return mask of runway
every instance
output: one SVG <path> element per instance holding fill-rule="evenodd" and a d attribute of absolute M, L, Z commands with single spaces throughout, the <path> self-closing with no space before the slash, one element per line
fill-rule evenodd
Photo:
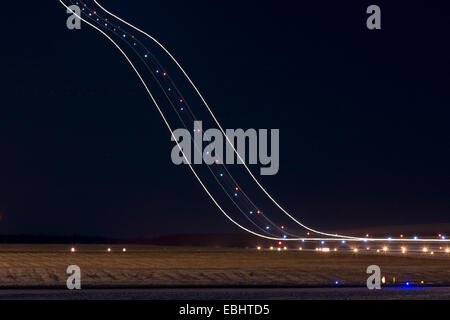
<path fill-rule="evenodd" d="M 0 290 L 0 300 L 318 300 L 424 300 L 450 300 L 450 287 L 420 288 L 416 287 L 406 288 L 384 288 L 375 292 L 362 287 L 356 288 L 243 288 L 228 288 L 176 289 L 111 289 L 70 291 L 66 290 Z"/>

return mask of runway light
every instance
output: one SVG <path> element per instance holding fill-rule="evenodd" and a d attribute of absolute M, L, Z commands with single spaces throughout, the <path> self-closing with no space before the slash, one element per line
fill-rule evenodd
<path fill-rule="evenodd" d="M 425 247 L 421 250 L 425 253 L 429 252 L 428 251 L 428 248 L 426 247 Z"/>
<path fill-rule="evenodd" d="M 281 248 L 278 248 L 277 251 L 281 251 Z"/>
<path fill-rule="evenodd" d="M 446 253 L 450 253 L 450 249 L 448 247 L 445 251 Z"/>
<path fill-rule="evenodd" d="M 339 281 L 335 281 L 335 285 L 339 285 L 340 284 Z"/>
<path fill-rule="evenodd" d="M 286 247 L 282 248 L 286 251 L 288 248 Z"/>
<path fill-rule="evenodd" d="M 123 248 L 122 251 L 125 252 L 128 250 L 125 248 Z"/>
<path fill-rule="evenodd" d="M 73 254 L 76 250 L 73 246 L 70 250 Z"/>
<path fill-rule="evenodd" d="M 410 286 L 410 282 L 408 280 L 405 284 L 406 286 Z"/>
<path fill-rule="evenodd" d="M 381 280 L 382 282 L 382 284 L 386 284 L 386 278 L 384 275 Z"/>
<path fill-rule="evenodd" d="M 302 251 L 304 249 L 301 247 L 299 247 L 299 251 Z"/>
<path fill-rule="evenodd" d="M 406 247 L 402 247 L 401 249 L 403 254 L 406 254 L 407 250 L 407 248 Z"/>
<path fill-rule="evenodd" d="M 413 240 L 414 238 L 414 240 L 418 240 L 418 236 L 414 236 Z"/>
<path fill-rule="evenodd" d="M 109 248 L 108 247 L 107 252 L 111 252 L 111 248 Z"/>
<path fill-rule="evenodd" d="M 258 245 L 257 250 L 260 251 L 261 249 L 260 245 L 259 247 Z"/>
<path fill-rule="evenodd" d="M 278 245 L 281 246 L 282 244 L 281 240 L 280 242 L 279 240 Z"/>
<path fill-rule="evenodd" d="M 326 253 L 330 252 L 330 248 L 322 248 L 321 251 L 325 253 Z"/>
<path fill-rule="evenodd" d="M 342 244 L 346 244 L 346 241 L 344 240 L 341 241 Z"/>
<path fill-rule="evenodd" d="M 274 249 L 273 245 L 272 247 L 271 245 L 270 250 L 273 251 Z"/>
<path fill-rule="evenodd" d="M 385 246 L 384 248 L 383 246 L 383 251 L 385 252 L 389 251 L 389 248 Z"/>
<path fill-rule="evenodd" d="M 353 248 L 353 252 L 356 253 L 359 251 L 356 247 L 354 250 Z"/>

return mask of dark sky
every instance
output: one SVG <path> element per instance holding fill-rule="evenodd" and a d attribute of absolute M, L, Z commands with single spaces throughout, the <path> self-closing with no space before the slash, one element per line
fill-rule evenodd
<path fill-rule="evenodd" d="M 285 206 L 312 226 L 330 228 L 379 225 L 450 222 L 450 144 L 450 89 L 449 6 L 440 1 L 386 1 L 173 1 L 103 0 L 104 4 L 157 37 L 173 51 L 202 90 L 225 128 L 279 128 L 281 133 L 281 165 L 279 175 L 261 178 L 263 182 Z M 86 26 L 80 31 L 68 31 L 65 26 L 66 14 L 59 1 L 38 1 L 26 7 L 2 4 L 3 37 L 1 54 L 2 68 L 0 117 L 0 233 L 72 234 L 116 236 L 149 236 L 182 232 L 236 231 L 235 227 L 225 220 L 200 188 L 187 167 L 175 167 L 170 160 L 170 136 L 135 75 L 123 59 L 106 40 Z M 370 31 L 365 27 L 366 7 L 377 3 L 382 9 L 382 31 Z"/>

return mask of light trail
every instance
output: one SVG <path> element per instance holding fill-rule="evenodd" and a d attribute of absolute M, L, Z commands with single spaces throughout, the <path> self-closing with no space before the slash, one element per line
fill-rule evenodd
<path fill-rule="evenodd" d="M 308 238 L 292 238 L 286 239 L 282 238 L 270 237 L 260 234 L 246 228 L 238 223 L 227 214 L 212 195 L 206 187 L 203 182 L 198 175 L 187 158 L 177 140 L 171 127 L 163 113 L 159 105 L 139 72 L 131 60 L 121 48 L 113 39 L 100 29 L 72 11 L 75 16 L 99 32 L 109 40 L 120 52 L 125 58 L 132 68 L 137 75 L 155 106 L 163 119 L 165 124 L 169 130 L 177 145 L 181 153 L 185 159 L 189 167 L 200 184 L 213 202 L 219 209 L 224 215 L 227 218 L 233 223 L 240 228 L 245 231 L 256 236 L 270 240 L 281 241 L 305 241 L 309 240 L 312 241 L 320 239 Z M 67 5 L 61 0 L 57 0 L 68 10 L 71 11 Z M 334 239 L 329 239 L 327 240 L 331 241 Z"/>
<path fill-rule="evenodd" d="M 253 235 L 270 240 L 283 241 L 340 241 L 344 240 L 358 242 L 362 241 L 367 242 L 381 241 L 386 242 L 450 242 L 450 240 L 444 239 L 415 239 L 393 238 L 368 238 L 340 235 L 319 231 L 305 225 L 296 219 L 279 204 L 267 191 L 253 174 L 237 151 L 204 98 L 197 87 L 182 67 L 174 57 L 162 44 L 149 34 L 108 11 L 95 0 L 93 0 L 95 4 L 110 15 L 146 36 L 152 40 L 165 51 L 178 67 L 195 90 L 212 117 L 224 135 L 227 141 L 233 149 L 235 153 L 244 165 L 246 169 L 257 185 L 276 206 L 293 221 L 305 229 L 310 231 L 331 238 L 312 238 L 308 237 L 290 238 L 284 238 L 270 237 L 253 231 L 243 226 L 230 217 L 215 199 L 192 166 L 182 149 L 169 123 L 143 78 L 129 57 L 113 39 L 100 29 L 71 10 L 62 0 L 58 0 L 65 8 L 74 14 L 78 18 L 105 36 L 121 53 L 126 59 L 140 80 L 164 121 L 185 160 L 197 180 L 216 206 L 217 206 L 224 216 L 241 229 Z"/>
<path fill-rule="evenodd" d="M 259 187 L 280 210 L 296 223 L 308 231 L 329 237 L 332 237 L 344 239 L 351 239 L 360 240 L 363 238 L 348 236 L 344 236 L 322 232 L 309 227 L 299 221 L 286 211 L 268 192 L 254 175 L 234 146 L 225 132 L 225 131 L 215 116 L 209 105 L 195 84 L 178 61 L 165 46 L 164 46 L 155 38 L 149 34 L 107 10 L 97 0 L 93 0 L 95 4 L 107 13 L 123 23 L 146 36 L 156 43 L 174 62 L 192 86 L 200 98 L 226 139 L 229 144 L 252 178 Z"/>

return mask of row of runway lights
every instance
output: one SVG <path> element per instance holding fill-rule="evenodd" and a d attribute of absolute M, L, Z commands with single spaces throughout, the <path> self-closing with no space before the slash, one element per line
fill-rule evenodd
<path fill-rule="evenodd" d="M 338 249 L 336 248 L 333 249 L 325 247 L 320 247 L 322 248 L 314 248 L 316 249 L 312 251 L 315 251 L 325 253 L 334 252 L 338 252 Z M 267 249 L 270 251 L 287 251 L 289 247 L 283 246 L 285 247 L 278 247 L 276 248 L 272 246 Z M 378 253 L 386 253 L 392 250 L 389 247 L 385 246 L 384 247 L 380 249 L 376 249 L 377 254 Z M 426 254 L 434 255 L 435 253 L 436 252 L 431 250 L 427 247 L 423 247 L 421 251 L 422 252 Z M 450 254 L 450 248 L 445 248 L 440 247 L 438 252 L 442 252 L 448 254 Z M 407 247 L 401 247 L 399 251 L 403 254 L 407 254 L 409 252 L 408 251 Z M 356 248 L 351 248 L 350 250 L 354 253 L 358 253 L 362 249 Z M 259 246 L 256 249 L 259 251 L 265 250 L 263 247 Z M 367 247 L 365 251 L 371 251 L 371 247 Z M 299 251 L 303 251 L 303 247 L 299 247 L 298 249 Z"/>
<path fill-rule="evenodd" d="M 315 248 L 315 251 L 325 253 L 334 252 L 338 252 L 338 248 L 331 249 L 327 247 L 322 247 L 320 248 Z M 267 249 L 273 251 L 287 251 L 289 247 L 283 246 L 285 247 L 278 247 L 276 248 L 272 246 Z M 436 251 L 432 251 L 427 247 L 423 247 L 421 251 L 422 252 L 427 254 L 434 255 Z M 380 249 L 376 249 L 376 252 L 379 253 L 383 252 L 385 253 L 391 250 L 389 247 L 385 246 Z M 450 254 L 450 248 L 445 248 L 440 247 L 438 252 L 442 252 Z M 406 254 L 408 251 L 407 247 L 401 247 L 399 251 L 403 254 Z M 354 254 L 360 252 L 360 248 L 351 248 L 351 250 Z M 70 252 L 74 253 L 77 251 L 75 247 L 70 248 Z M 265 248 L 258 246 L 256 251 L 261 251 Z M 105 252 L 112 252 L 112 248 L 107 248 Z M 122 248 L 121 252 L 127 252 L 127 248 Z M 298 250 L 303 252 L 303 247 L 299 247 Z M 368 246 L 365 251 L 369 251 L 372 249 Z"/>
<path fill-rule="evenodd" d="M 70 250 L 71 253 L 75 253 L 77 250 L 75 247 L 71 247 Z M 113 251 L 112 250 L 111 248 L 107 248 L 106 251 L 107 252 L 109 253 Z M 127 250 L 126 248 L 122 248 L 122 250 L 120 250 L 124 253 L 128 251 Z"/>
<path fill-rule="evenodd" d="M 389 285 L 393 286 L 398 285 L 402 285 L 405 287 L 410 287 L 414 285 L 420 285 L 422 286 L 426 284 L 423 280 L 419 282 L 415 283 L 411 281 L 407 281 L 399 282 L 397 280 L 394 276 L 389 284 L 388 281 L 384 275 L 381 279 L 382 286 L 383 285 Z M 335 286 L 340 286 L 341 284 L 342 283 L 338 280 L 334 281 L 334 283 Z"/>

